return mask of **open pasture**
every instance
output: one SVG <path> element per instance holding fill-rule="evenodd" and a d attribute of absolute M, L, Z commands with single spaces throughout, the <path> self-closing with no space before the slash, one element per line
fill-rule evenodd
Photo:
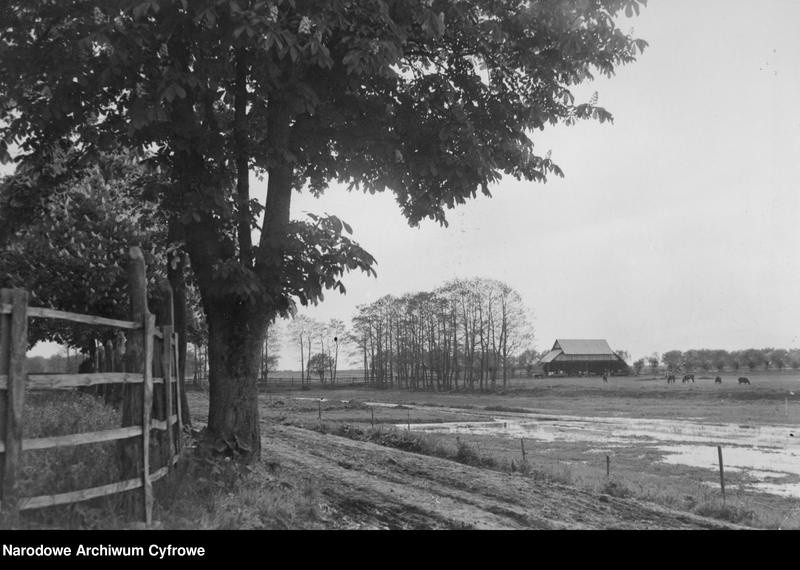
<path fill-rule="evenodd" d="M 748 524 L 771 528 L 800 528 L 800 374 L 750 374 L 751 385 L 737 385 L 738 375 L 723 375 L 723 384 L 714 384 L 714 375 L 696 375 L 695 383 L 667 385 L 665 378 L 649 376 L 636 377 L 584 378 L 518 379 L 508 390 L 486 393 L 464 392 L 439 393 L 398 390 L 336 389 L 305 391 L 298 402 L 298 392 L 270 393 L 271 405 L 261 407 L 266 418 L 277 419 L 276 410 L 282 408 L 279 419 L 312 428 L 341 425 L 364 430 L 392 427 L 424 434 L 443 448 L 469 445 L 474 451 L 504 469 L 530 469 L 567 483 L 624 496 L 632 496 L 703 514 L 707 512 Z M 726 494 L 724 506 L 720 487 L 717 445 L 723 448 Z M 324 398 L 320 417 L 318 398 Z"/>

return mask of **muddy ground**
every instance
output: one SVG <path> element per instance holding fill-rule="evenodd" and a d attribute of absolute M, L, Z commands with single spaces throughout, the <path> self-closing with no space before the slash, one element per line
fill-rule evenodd
<path fill-rule="evenodd" d="M 740 528 L 735 525 L 631 498 L 622 498 L 519 474 L 478 467 L 347 438 L 286 424 L 299 404 L 286 401 L 286 411 L 275 414 L 282 406 L 275 398 L 262 398 L 262 461 L 269 462 L 284 475 L 309 483 L 319 490 L 327 528 L 338 529 L 705 529 Z M 203 393 L 191 392 L 190 401 L 194 421 L 199 424 L 205 421 L 207 398 Z M 396 421 L 408 413 L 402 408 L 395 408 L 388 421 Z M 299 411 L 307 414 L 320 404 L 301 402 Z M 363 417 L 364 410 L 355 405 L 353 412 Z"/>

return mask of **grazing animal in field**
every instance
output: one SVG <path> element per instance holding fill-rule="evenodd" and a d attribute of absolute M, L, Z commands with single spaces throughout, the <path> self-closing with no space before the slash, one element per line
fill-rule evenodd
<path fill-rule="evenodd" d="M 690 380 L 693 384 L 694 382 L 694 374 L 687 374 L 683 376 L 682 383 L 688 383 Z"/>
<path fill-rule="evenodd" d="M 667 376 L 667 383 L 675 383 L 676 379 L 674 375 L 671 374 Z"/>
<path fill-rule="evenodd" d="M 603 382 L 606 383 L 608 382 L 608 374 L 606 373 L 604 373 L 602 377 L 603 378 Z"/>
<path fill-rule="evenodd" d="M 715 384 L 721 384 L 722 382 L 722 380 L 720 376 L 717 376 L 715 379 Z"/>
<path fill-rule="evenodd" d="M 750 384 L 750 382 L 749 378 L 745 377 L 741 377 L 738 379 L 738 383 L 741 384 Z"/>

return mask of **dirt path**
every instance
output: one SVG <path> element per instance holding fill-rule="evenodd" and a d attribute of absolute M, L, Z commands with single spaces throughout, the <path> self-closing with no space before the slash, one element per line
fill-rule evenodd
<path fill-rule="evenodd" d="M 528 477 L 473 467 L 440 458 L 426 456 L 295 427 L 272 424 L 262 423 L 263 460 L 278 462 L 282 470 L 305 480 L 313 480 L 331 509 L 331 523 L 337 528 L 449 529 L 454 528 L 499 529 L 716 529 L 733 527 L 721 522 L 631 499 L 622 499 L 593 493 L 555 483 L 536 482 Z"/>

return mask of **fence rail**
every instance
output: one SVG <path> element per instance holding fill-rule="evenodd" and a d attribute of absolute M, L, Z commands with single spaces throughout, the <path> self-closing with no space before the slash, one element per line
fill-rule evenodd
<path fill-rule="evenodd" d="M 341 377 L 337 376 L 336 380 L 332 382 L 328 378 L 323 383 L 317 378 L 304 379 L 297 377 L 272 377 L 262 378 L 258 380 L 259 387 L 263 388 L 271 386 L 308 386 L 312 385 L 317 386 L 330 387 L 350 385 L 369 384 L 370 382 L 362 376 L 353 376 Z"/>
<path fill-rule="evenodd" d="M 155 316 L 146 310 L 146 299 L 142 319 L 129 321 L 28 306 L 28 292 L 20 289 L 1 289 L 0 294 L 0 512 L 14 524 L 20 511 L 78 502 L 142 488 L 143 513 L 146 524 L 151 524 L 153 502 L 152 483 L 167 475 L 180 458 L 181 450 L 182 417 L 180 404 L 181 386 L 179 381 L 178 338 L 170 322 L 156 327 Z M 110 371 L 74 374 L 25 374 L 25 356 L 28 342 L 27 325 L 30 318 L 60 319 L 76 323 L 134 331 L 140 335 L 142 349 L 139 362 L 134 364 L 141 372 L 120 372 Z M 114 429 L 29 439 L 21 438 L 25 389 L 47 390 L 120 384 L 125 385 L 141 385 L 140 422 Z M 113 483 L 64 493 L 26 497 L 19 497 L 17 486 L 22 452 L 130 439 L 141 437 L 141 467 L 136 475 Z M 145 291 L 143 256 L 137 248 L 131 248 L 131 296 Z M 156 441 L 160 445 L 166 440 L 167 451 L 163 466 L 151 472 L 150 438 L 153 430 L 161 434 Z M 153 387 L 157 385 L 162 387 L 155 399 Z"/>

